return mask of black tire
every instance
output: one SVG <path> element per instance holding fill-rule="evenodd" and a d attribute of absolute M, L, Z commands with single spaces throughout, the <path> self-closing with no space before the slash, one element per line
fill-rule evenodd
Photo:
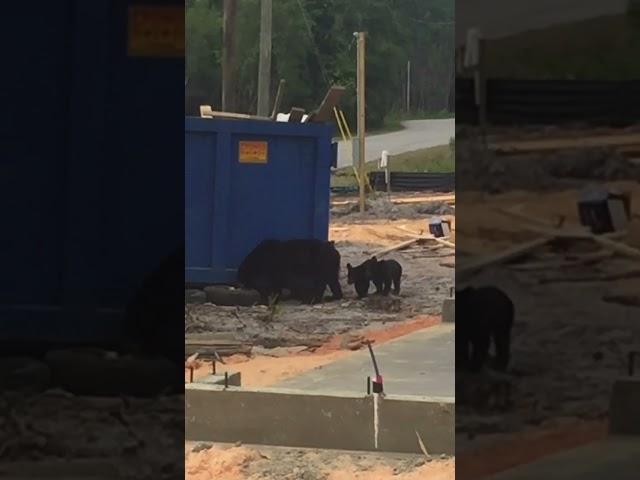
<path fill-rule="evenodd" d="M 257 291 L 232 287 L 224 285 L 215 285 L 211 286 L 205 287 L 204 291 L 208 302 L 218 305 L 227 306 L 251 306 L 261 303 L 260 295 Z"/>

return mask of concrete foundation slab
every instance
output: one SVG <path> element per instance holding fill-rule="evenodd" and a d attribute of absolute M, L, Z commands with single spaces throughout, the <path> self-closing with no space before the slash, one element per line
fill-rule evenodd
<path fill-rule="evenodd" d="M 396 396 L 387 396 L 378 403 L 377 446 L 374 413 L 375 396 L 352 395 L 330 392 L 311 394 L 307 392 L 283 389 L 237 389 L 194 383 L 185 386 L 186 404 L 186 439 L 194 441 L 235 442 L 306 448 L 323 448 L 368 451 L 377 450 L 402 453 L 421 453 L 416 434 L 417 431 L 431 454 L 454 454 L 454 424 L 455 406 L 452 398 L 439 398 Z"/>
<path fill-rule="evenodd" d="M 485 480 L 537 480 L 546 479 L 569 480 L 597 480 L 608 478 L 619 480 L 635 480 L 640 478 L 640 437 L 622 437 L 611 437 L 613 438 L 556 455 L 550 456 L 536 462 L 485 478 Z"/>
<path fill-rule="evenodd" d="M 442 321 L 445 323 L 455 323 L 455 298 L 447 298 L 443 301 L 442 314 Z"/>
<path fill-rule="evenodd" d="M 389 394 L 446 397 L 455 397 L 455 326 L 451 324 L 442 324 L 421 330 L 392 341 L 373 347 L 380 370 L 383 377 L 385 392 Z M 280 382 L 276 387 L 312 392 L 337 391 L 361 395 L 366 393 L 366 378 L 374 375 L 372 363 L 368 350 L 366 348 L 343 359 Z"/>
<path fill-rule="evenodd" d="M 225 376 L 218 374 L 212 374 L 205 377 L 199 379 L 194 382 L 197 383 L 201 383 L 211 385 L 225 385 Z M 241 387 L 241 372 L 234 372 L 232 373 L 228 373 L 228 377 L 227 381 L 229 386 Z"/>

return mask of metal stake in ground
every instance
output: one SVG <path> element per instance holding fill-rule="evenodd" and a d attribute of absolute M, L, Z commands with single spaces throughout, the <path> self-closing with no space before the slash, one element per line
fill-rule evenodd
<path fill-rule="evenodd" d="M 367 344 L 371 357 L 374 368 L 375 373 L 375 377 L 372 382 L 372 387 L 373 393 L 377 393 L 379 394 L 383 393 L 383 380 L 379 370 L 375 356 L 370 341 L 368 341 Z"/>

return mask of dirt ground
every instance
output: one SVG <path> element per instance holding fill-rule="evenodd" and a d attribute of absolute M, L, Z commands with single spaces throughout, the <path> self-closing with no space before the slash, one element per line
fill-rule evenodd
<path fill-rule="evenodd" d="M 318 347 L 337 335 L 364 329 L 380 329 L 388 324 L 406 321 L 421 315 L 438 315 L 453 283 L 455 251 L 447 246 L 416 244 L 404 250 L 392 252 L 382 258 L 399 260 L 403 268 L 401 295 L 384 297 L 373 295 L 361 300 L 357 299 L 353 286 L 347 284 L 346 264 L 356 265 L 386 248 L 407 240 L 428 229 L 428 221 L 432 215 L 425 212 L 436 212 L 444 218 L 453 218 L 454 209 L 444 201 L 429 201 L 396 205 L 383 196 L 371 200 L 366 214 L 353 213 L 353 205 L 337 205 L 333 208 L 330 235 L 341 255 L 341 281 L 344 297 L 341 301 L 328 301 L 315 305 L 303 305 L 295 301 L 283 301 L 272 309 L 259 305 L 251 307 L 228 307 L 209 304 L 190 304 L 185 307 L 186 333 L 232 333 L 235 340 L 266 348 L 307 346 Z"/>
<path fill-rule="evenodd" d="M 378 453 L 350 452 L 310 449 L 294 449 L 262 446 L 258 447 L 199 444 L 188 442 L 185 447 L 186 476 L 191 480 L 388 480 L 453 480 L 455 476 L 455 463 L 453 458 L 427 458 L 417 455 L 398 455 Z"/>
<path fill-rule="evenodd" d="M 635 299 L 640 291 L 640 261 L 628 255 L 615 254 L 591 241 L 571 240 L 552 243 L 507 264 L 493 266 L 467 278 L 458 275 L 458 282 L 474 285 L 496 285 L 509 294 L 515 304 L 516 316 L 512 340 L 512 364 L 508 375 L 464 376 L 457 374 L 456 419 L 458 467 L 470 479 L 528 461 L 557 450 L 602 438 L 605 434 L 612 386 L 616 379 L 626 374 L 628 352 L 640 349 L 639 307 L 606 299 L 624 294 Z M 547 222 L 550 229 L 559 217 L 564 217 L 564 227 L 578 225 L 577 201 L 580 189 L 588 184 L 601 183 L 610 187 L 630 191 L 632 195 L 632 212 L 640 212 L 640 176 L 632 163 L 616 154 L 599 150 L 590 152 L 576 151 L 518 158 L 514 163 L 500 162 L 504 169 L 482 171 L 482 166 L 457 137 L 462 154 L 457 156 L 457 168 L 474 170 L 473 184 L 457 189 L 458 228 L 456 232 L 457 262 L 461 269 L 469 257 L 494 254 L 540 236 L 524 227 L 521 220 L 503 215 L 499 210 L 509 209 L 527 217 Z M 511 405 L 492 406 L 473 400 L 473 392 L 482 391 L 485 399 L 497 395 L 491 388 L 501 382 L 511 386 Z M 620 242 L 631 247 L 640 248 L 640 220 L 635 215 Z M 478 193 L 478 187 L 500 193 Z"/>

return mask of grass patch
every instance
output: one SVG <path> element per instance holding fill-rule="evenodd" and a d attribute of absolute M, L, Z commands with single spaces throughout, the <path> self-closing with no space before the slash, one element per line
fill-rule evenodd
<path fill-rule="evenodd" d="M 455 172 L 455 159 L 454 155 L 455 147 L 455 143 L 453 140 L 450 145 L 444 145 L 413 151 L 391 156 L 389 160 L 391 171 L 412 172 L 423 172 L 444 173 Z M 356 178 L 352 167 L 343 167 L 335 171 L 332 176 L 331 183 L 331 187 L 350 187 L 357 186 Z M 368 162 L 365 166 L 365 173 L 377 170 L 377 162 Z"/>

